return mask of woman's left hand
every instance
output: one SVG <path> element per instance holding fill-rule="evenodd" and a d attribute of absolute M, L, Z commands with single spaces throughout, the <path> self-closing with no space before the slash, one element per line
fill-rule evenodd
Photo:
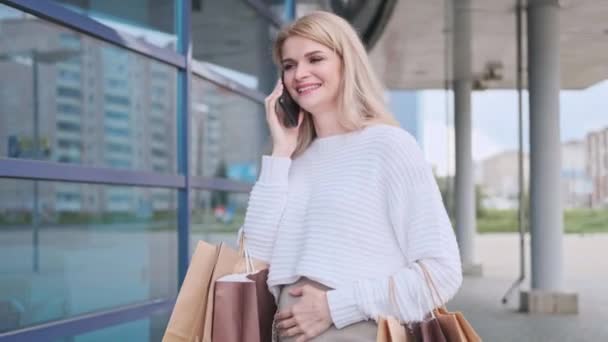
<path fill-rule="evenodd" d="M 332 321 L 327 300 L 326 292 L 322 290 L 309 285 L 290 289 L 289 294 L 295 297 L 300 297 L 299 301 L 291 307 L 276 313 L 277 327 L 280 336 L 285 337 L 297 336 L 296 342 L 303 342 L 318 336 L 325 331 L 331 326 Z"/>

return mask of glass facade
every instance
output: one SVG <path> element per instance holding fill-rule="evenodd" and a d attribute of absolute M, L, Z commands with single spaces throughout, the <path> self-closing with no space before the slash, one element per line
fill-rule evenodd
<path fill-rule="evenodd" d="M 192 243 L 192 253 L 198 240 L 203 240 L 215 243 L 223 242 L 231 246 L 236 247 L 236 233 L 243 223 L 249 198 L 248 194 L 231 192 L 218 190 L 212 191 L 207 191 L 199 190 L 193 192 L 191 200 L 191 227 L 193 236 Z"/>
<path fill-rule="evenodd" d="M 175 12 L 177 0 L 140 0 L 130 1 L 126 7 L 124 1 L 109 0 L 43 0 L 57 3 L 72 11 L 85 15 L 102 24 L 133 35 L 149 43 L 163 48 L 176 49 L 177 45 L 176 23 L 176 17 Z"/>
<path fill-rule="evenodd" d="M 223 1 L 176 0 L 119 2 L 113 1 L 46 0 L 38 2 L 12 1 L 0 4 L 0 137 L 0 305 L 0 341 L 12 336 L 26 340 L 73 341 L 160 341 L 191 254 L 198 239 L 234 244 L 237 230 L 243 222 L 250 188 L 257 178 L 262 154 L 270 149 L 263 102 L 266 89 L 276 81 L 269 46 L 276 25 L 265 11 L 239 0 Z M 194 61 L 190 62 L 179 42 L 192 41 Z M 200 75 L 191 65 L 202 64 L 215 76 Z M 183 198 L 189 198 L 190 216 L 185 215 Z"/>
<path fill-rule="evenodd" d="M 194 77 L 192 82 L 191 113 L 190 127 L 191 133 L 191 143 L 190 164 L 191 174 L 198 176 L 228 178 L 245 182 L 254 183 L 257 178 L 259 159 L 265 149 L 269 152 L 269 136 L 266 126 L 264 106 L 251 100 L 238 95 L 199 77 Z"/>
<path fill-rule="evenodd" d="M 159 341 L 163 338 L 164 331 L 171 315 L 168 311 L 161 313 L 154 313 L 148 318 L 138 320 L 112 326 L 86 333 L 58 339 L 52 342 L 84 342 L 107 341 Z"/>
<path fill-rule="evenodd" d="M 255 11 L 246 1 L 238 0 L 212 0 L 208 1 L 194 1 L 198 6 L 192 8 L 192 26 L 193 58 L 210 63 L 215 71 L 235 79 L 251 88 L 264 90 L 276 83 L 275 68 L 271 59 L 271 46 L 272 34 L 276 31 L 273 25 Z M 229 8 L 230 15 L 226 14 Z"/>
<path fill-rule="evenodd" d="M 3 123 L 0 127 L 0 157 L 32 159 L 91 166 L 170 173 L 176 173 L 176 68 L 59 26 L 21 12 L 15 12 L 14 17 L 1 19 L 0 26 L 2 33 L 13 39 L 0 42 L 0 70 L 4 76 L 0 81 L 0 108 Z"/>
<path fill-rule="evenodd" d="M 177 223 L 175 190 L 156 188 L 140 188 L 74 183 L 0 179 L 0 222 L 1 226 L 0 293 L 9 313 L 2 317 L 6 331 L 110 308 L 173 296 L 177 293 L 176 273 L 176 237 Z"/>

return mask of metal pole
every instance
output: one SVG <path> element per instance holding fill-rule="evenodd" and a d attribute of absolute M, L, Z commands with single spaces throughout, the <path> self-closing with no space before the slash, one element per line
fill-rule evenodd
<path fill-rule="evenodd" d="M 39 135 L 39 96 L 38 85 L 39 81 L 38 68 L 38 56 L 36 51 L 32 49 L 32 57 L 33 101 L 33 121 L 34 129 L 33 148 L 34 154 L 33 159 L 40 160 Z M 33 213 L 32 217 L 33 231 L 33 271 L 37 273 L 39 272 L 39 227 L 40 223 L 39 212 L 39 181 L 34 180 L 33 199 Z"/>
<path fill-rule="evenodd" d="M 185 187 L 178 191 L 178 230 L 177 234 L 178 246 L 178 288 L 181 288 L 184 279 L 188 268 L 190 257 L 190 191 L 191 193 L 189 164 L 190 134 L 189 130 L 190 110 L 191 64 L 192 54 L 190 24 L 191 0 L 181 0 L 176 2 L 176 11 L 178 20 L 176 22 L 176 32 L 178 32 L 178 46 L 180 53 L 186 56 L 186 68 L 178 71 L 177 83 L 178 93 L 177 131 L 178 135 L 177 142 L 178 172 L 185 176 Z"/>
<path fill-rule="evenodd" d="M 519 194 L 518 221 L 519 239 L 519 251 L 520 269 L 519 276 L 505 294 L 502 299 L 502 303 L 506 304 L 511 293 L 521 285 L 525 278 L 526 273 L 525 266 L 525 232 L 526 234 L 525 217 L 526 203 L 524 203 L 525 192 L 524 183 L 523 133 L 523 101 L 522 97 L 523 81 L 523 58 L 522 50 L 523 46 L 522 31 L 522 16 L 524 9 L 522 0 L 518 0 L 516 7 L 516 66 L 517 70 L 516 75 L 516 84 L 518 96 L 518 141 L 519 145 L 518 154 Z"/>
<path fill-rule="evenodd" d="M 444 80 L 445 102 L 446 128 L 446 147 L 447 153 L 446 184 L 446 195 L 445 202 L 448 215 L 452 221 L 454 218 L 452 185 L 453 179 L 450 172 L 451 170 L 451 157 L 452 147 L 450 137 L 450 110 L 449 103 L 451 99 L 450 94 L 451 73 L 450 70 L 450 55 L 451 51 L 450 36 L 453 32 L 453 24 L 451 18 L 452 11 L 451 0 L 444 0 L 444 22 L 445 26 L 444 31 Z"/>

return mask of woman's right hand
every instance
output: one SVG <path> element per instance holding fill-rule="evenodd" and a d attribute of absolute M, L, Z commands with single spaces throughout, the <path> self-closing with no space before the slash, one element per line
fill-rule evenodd
<path fill-rule="evenodd" d="M 301 112 L 299 116 L 298 124 L 296 127 L 288 128 L 283 125 L 276 110 L 276 103 L 283 91 L 283 82 L 279 79 L 272 93 L 266 97 L 265 101 L 266 117 L 271 135 L 273 144 L 273 156 L 277 156 L 290 157 L 297 147 L 297 143 L 299 128 L 303 120 L 303 113 Z"/>

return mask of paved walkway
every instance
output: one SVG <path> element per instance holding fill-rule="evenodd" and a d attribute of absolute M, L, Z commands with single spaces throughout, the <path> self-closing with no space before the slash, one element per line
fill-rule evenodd
<path fill-rule="evenodd" d="M 449 309 L 462 311 L 485 341 L 608 341 L 608 234 L 580 235 L 564 235 L 564 276 L 566 289 L 579 294 L 579 315 L 532 315 L 517 312 L 519 291 L 515 291 L 506 306 L 501 303 L 501 299 L 518 275 L 518 236 L 514 234 L 479 235 L 476 241 L 477 259 L 483 264 L 484 276 L 479 278 L 467 277 L 460 292 L 448 305 Z M 529 289 L 529 269 L 527 275 L 528 281 L 524 286 Z M 529 247 L 529 240 L 525 245 Z M 529 264 L 529 253 L 527 259 Z"/>

